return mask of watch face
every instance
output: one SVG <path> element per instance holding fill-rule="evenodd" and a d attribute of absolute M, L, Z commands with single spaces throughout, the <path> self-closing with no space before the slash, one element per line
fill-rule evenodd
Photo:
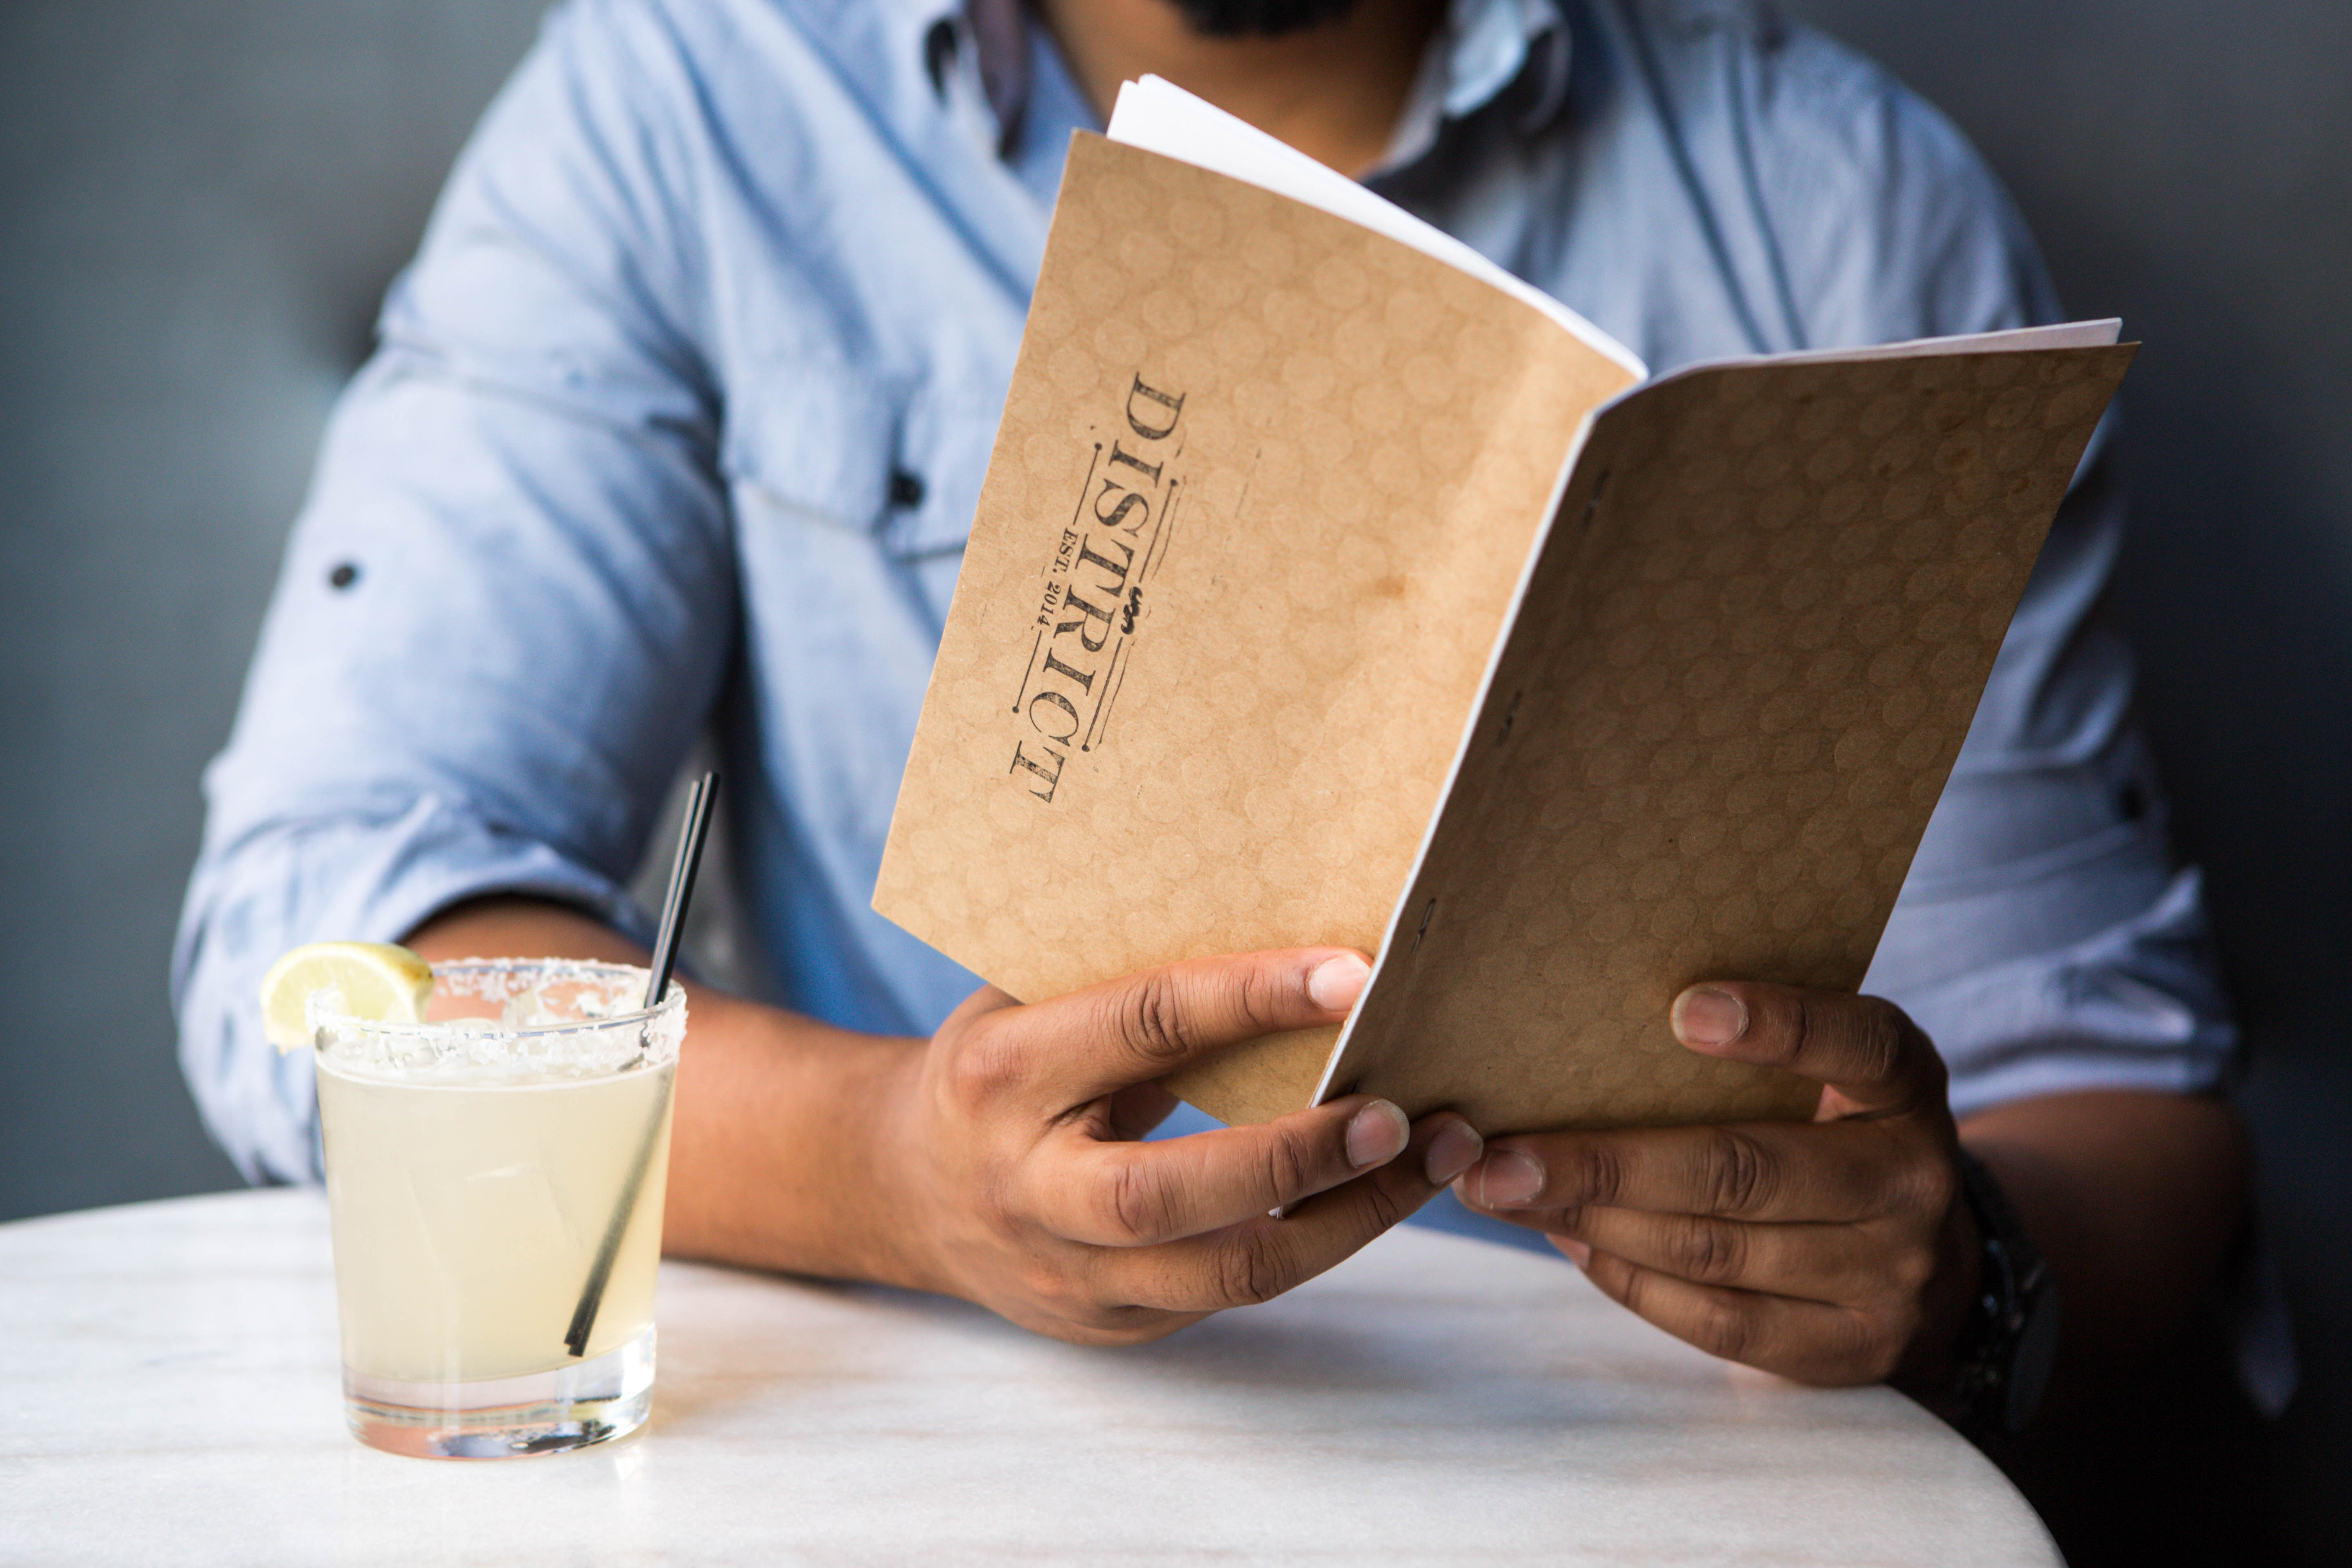
<path fill-rule="evenodd" d="M 2021 1431 L 2032 1416 L 2048 1384 L 2058 1345 L 2061 1312 L 2057 1285 L 2045 1275 L 2041 1286 L 2025 1307 L 2026 1317 L 2011 1352 L 2007 1382 L 2005 1416 L 2011 1432 Z"/>

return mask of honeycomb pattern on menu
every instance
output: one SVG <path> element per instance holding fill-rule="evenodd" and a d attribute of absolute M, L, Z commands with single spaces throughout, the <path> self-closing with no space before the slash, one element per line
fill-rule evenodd
<path fill-rule="evenodd" d="M 1339 1079 L 1420 1108 L 1460 1099 L 1448 1060 L 1469 1049 L 1491 1058 L 1483 1098 L 1463 1107 L 1483 1126 L 1680 1121 L 1730 1096 L 1751 1115 L 1805 1114 L 1818 1092 L 1801 1081 L 1696 1057 L 1675 1043 L 1664 1020 L 1674 993 L 1708 975 L 1850 988 L 1858 984 L 1954 760 L 2047 526 L 2129 350 L 1725 367 L 1664 384 L 1602 417 L 1529 589 L 1531 626 L 1504 659 L 1398 934 L 1400 963 L 1368 1003 Z"/>

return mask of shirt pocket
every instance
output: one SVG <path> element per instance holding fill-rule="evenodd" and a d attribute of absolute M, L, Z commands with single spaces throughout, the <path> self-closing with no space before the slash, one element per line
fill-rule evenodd
<path fill-rule="evenodd" d="M 1004 393 L 929 387 L 919 391 L 908 403 L 901 422 L 894 488 L 899 504 L 892 508 L 884 526 L 886 546 L 908 558 L 961 551 L 969 537 L 1001 417 Z"/>
<path fill-rule="evenodd" d="M 911 559 L 961 551 L 967 540 L 1001 412 L 1002 395 L 967 395 L 931 386 L 896 386 L 845 372 L 779 364 L 763 372 L 759 386 L 736 391 L 724 437 L 722 461 L 730 482 L 755 489 L 775 513 L 793 523 L 865 533 L 887 555 Z"/>

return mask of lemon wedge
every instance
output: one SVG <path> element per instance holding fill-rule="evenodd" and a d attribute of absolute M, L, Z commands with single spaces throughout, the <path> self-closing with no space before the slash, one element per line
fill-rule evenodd
<path fill-rule="evenodd" d="M 340 942 L 307 944 L 289 951 L 274 963 L 259 988 L 266 1038 L 283 1053 L 312 1044 L 305 1006 L 311 994 L 331 990 L 340 994 L 341 1009 L 352 1016 L 373 1022 L 409 1024 L 419 1023 L 435 983 L 427 963 L 416 953 L 396 944 Z"/>

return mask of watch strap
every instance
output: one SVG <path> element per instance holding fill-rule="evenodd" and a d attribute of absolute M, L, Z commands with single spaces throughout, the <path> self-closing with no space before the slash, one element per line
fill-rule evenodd
<path fill-rule="evenodd" d="M 1969 1429 L 2021 1431 L 2038 1407 L 2054 1356 L 2059 1305 L 2056 1286 L 2041 1254 L 1991 1171 L 1963 1147 L 1955 1153 L 1963 1195 L 1976 1219 L 1980 1237 L 1980 1278 L 1950 1395 L 1956 1424 Z"/>

